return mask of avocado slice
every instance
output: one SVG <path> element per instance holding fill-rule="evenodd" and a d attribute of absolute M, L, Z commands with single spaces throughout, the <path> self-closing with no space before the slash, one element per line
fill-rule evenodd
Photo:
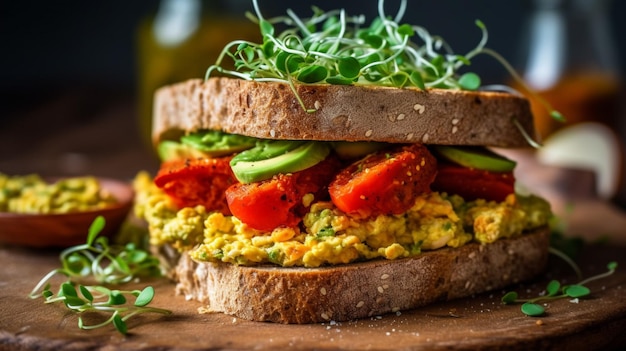
<path fill-rule="evenodd" d="M 273 176 L 280 173 L 291 173 L 300 171 L 313 166 L 325 159 L 330 152 L 330 148 L 327 143 L 317 142 L 299 142 L 278 141 L 263 143 L 252 149 L 244 151 L 233 158 L 230 164 L 233 171 L 237 179 L 243 183 L 251 183 L 269 179 Z"/>
<path fill-rule="evenodd" d="M 300 146 L 307 142 L 303 141 L 273 140 L 258 140 L 256 144 L 253 148 L 246 150 L 235 156 L 233 162 L 248 161 L 261 161 L 282 155 Z"/>
<path fill-rule="evenodd" d="M 157 153 L 161 161 L 166 161 L 176 159 L 196 158 L 201 157 L 207 157 L 204 153 L 198 150 L 188 146 L 175 141 L 165 140 L 160 143 L 157 147 Z"/>
<path fill-rule="evenodd" d="M 476 146 L 465 146 L 461 147 L 453 146 L 446 146 L 438 145 L 433 147 L 437 153 L 450 161 L 465 167 L 497 172 L 512 172 L 516 165 L 516 162 L 498 154 L 484 147 Z"/>
<path fill-rule="evenodd" d="M 254 147 L 257 141 L 256 138 L 210 130 L 205 130 L 192 133 L 180 137 L 180 141 L 168 140 L 162 141 L 157 147 L 157 153 L 161 161 L 165 161 L 175 159 L 179 159 L 205 157 L 218 157 L 233 154 Z"/>
<path fill-rule="evenodd" d="M 257 140 L 256 138 L 233 134 L 229 134 L 220 131 L 210 130 L 191 133 L 183 136 L 180 139 L 182 144 L 198 150 L 202 152 L 207 156 L 216 157 L 227 155 L 245 150 L 254 147 Z"/>

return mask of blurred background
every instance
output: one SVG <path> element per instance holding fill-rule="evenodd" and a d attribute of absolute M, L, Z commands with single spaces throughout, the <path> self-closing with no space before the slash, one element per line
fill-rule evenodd
<path fill-rule="evenodd" d="M 68 175 L 89 173 L 101 176 L 130 179 L 140 170 L 156 171 L 158 163 L 149 139 L 149 126 L 152 93 L 156 87 L 190 78 L 201 78 L 226 42 L 241 38 L 258 40 L 257 27 L 244 18 L 244 11 L 252 11 L 252 1 L 176 0 L 128 1 L 124 0 L 92 1 L 67 0 L 63 1 L 2 1 L 0 15 L 0 171 L 10 174 L 39 173 L 45 175 Z M 626 2 L 617 0 L 478 0 L 474 1 L 441 0 L 437 1 L 410 1 L 403 22 L 420 25 L 445 39 L 455 52 L 467 53 L 482 39 L 474 20 L 481 19 L 489 31 L 488 47 L 503 55 L 541 96 L 568 117 L 569 124 L 593 121 L 607 127 L 610 132 L 609 139 L 619 144 L 625 140 L 624 89 L 626 61 Z M 266 17 L 282 15 L 289 7 L 302 17 L 310 17 L 312 4 L 324 9 L 345 8 L 349 14 L 365 14 L 368 22 L 377 14 L 377 1 L 318 0 L 314 1 L 261 1 L 260 6 Z M 492 57 L 481 56 L 473 61 L 471 70 L 479 73 L 485 83 L 505 83 L 515 86 L 510 74 Z M 620 191 L 624 171 L 611 169 L 606 171 L 603 162 L 583 160 L 594 172 L 600 168 L 609 174 L 604 190 L 612 198 Z M 564 126 L 546 117 L 544 108 L 536 108 L 538 127 L 544 137 L 548 137 Z M 387 13 L 394 14 L 400 1 L 391 0 L 386 3 Z M 603 159 L 620 163 L 624 155 L 608 153 Z M 605 151 L 591 148 L 591 154 Z"/>

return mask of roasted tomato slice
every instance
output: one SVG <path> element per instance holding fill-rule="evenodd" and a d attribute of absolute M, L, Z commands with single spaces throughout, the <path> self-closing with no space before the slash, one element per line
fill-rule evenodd
<path fill-rule="evenodd" d="M 218 211 L 229 216 L 230 212 L 224 194 L 226 189 L 237 182 L 232 172 L 229 163 L 232 156 L 217 158 L 203 158 L 167 161 L 163 163 L 154 180 L 155 184 L 171 197 L 179 207 L 191 207 L 202 204 L 208 211 Z"/>
<path fill-rule="evenodd" d="M 232 214 L 252 228 L 264 231 L 270 231 L 281 226 L 297 226 L 310 204 L 303 203 L 303 197 L 307 194 L 313 194 L 316 200 L 321 200 L 328 197 L 326 188 L 328 184 L 339 168 L 339 161 L 334 157 L 330 157 L 314 166 L 302 171 L 288 174 L 279 174 L 270 179 L 248 184 L 238 183 L 233 185 L 226 190 L 227 201 Z"/>
<path fill-rule="evenodd" d="M 297 205 L 298 201 L 293 174 L 279 174 L 268 180 L 246 184 L 240 183 L 233 185 L 226 190 L 226 197 L 231 213 L 252 228 L 259 230 L 269 231 L 281 225 L 290 226 L 296 225 L 299 221 L 293 209 Z"/>
<path fill-rule="evenodd" d="M 425 146 L 418 144 L 414 144 L 386 151 L 382 151 L 369 155 L 345 168 L 339 173 L 329 187 L 329 192 L 333 203 L 341 210 L 347 213 L 364 217 L 368 217 L 383 214 L 401 214 L 414 205 L 416 199 L 419 195 L 430 191 L 430 186 L 437 172 L 437 161 Z"/>
<path fill-rule="evenodd" d="M 439 165 L 438 173 L 432 186 L 432 190 L 443 192 L 450 194 L 456 194 L 468 201 L 479 199 L 484 199 L 490 201 L 503 201 L 509 194 L 514 193 L 515 178 L 512 172 L 493 172 L 465 167 L 447 163 Z"/>

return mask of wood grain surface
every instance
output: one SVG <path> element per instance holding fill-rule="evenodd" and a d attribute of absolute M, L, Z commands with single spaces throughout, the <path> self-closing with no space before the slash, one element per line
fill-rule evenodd
<path fill-rule="evenodd" d="M 250 322 L 220 314 L 198 314 L 199 304 L 175 295 L 173 284 L 163 279 L 133 285 L 139 288 L 151 283 L 157 289 L 153 306 L 167 308 L 173 311 L 171 316 L 147 315 L 129 320 L 130 334 L 123 337 L 111 327 L 88 331 L 77 329 L 77 315 L 69 313 L 61 305 L 46 305 L 40 300 L 31 300 L 27 295 L 43 275 L 59 265 L 57 252 L 0 246 L 0 350 L 178 350 L 331 350 L 342 349 L 365 350 L 614 350 L 626 349 L 626 213 L 601 202 L 588 202 L 572 207 L 555 201 L 555 207 L 569 222 L 568 232 L 594 241 L 610 236 L 611 246 L 591 245 L 583 252 L 579 262 L 586 275 L 602 272 L 608 260 L 617 260 L 621 266 L 615 276 L 590 284 L 592 295 L 574 304 L 567 299 L 548 303 L 546 316 L 539 318 L 525 317 L 517 306 L 506 306 L 499 303 L 504 291 L 496 291 L 465 299 L 438 304 L 410 311 L 350 322 L 303 325 L 283 325 Z M 15 122 L 3 124 L 0 130 L 0 169 L 7 174 L 74 175 L 90 174 L 121 179 L 132 179 L 138 170 L 157 170 L 159 163 L 149 143 L 139 138 L 134 116 L 135 106 L 129 93 L 116 91 L 107 93 L 72 84 L 70 89 L 51 92 L 38 100 L 30 91 L 19 108 L 2 115 Z M 511 288 L 531 298 L 543 290 L 547 281 L 557 277 L 567 282 L 574 281 L 571 271 L 556 260 L 548 272 L 534 281 Z M 542 195 L 554 200 L 551 191 L 563 189 L 548 181 L 554 178 L 542 174 L 546 167 L 533 167 L 519 172 L 537 178 L 537 183 L 524 178 Z M 582 186 L 578 179 L 572 179 L 576 189 Z"/>
<path fill-rule="evenodd" d="M 130 333 L 124 337 L 111 327 L 87 331 L 77 328 L 77 315 L 67 312 L 62 305 L 45 305 L 42 300 L 31 300 L 27 295 L 41 277 L 58 265 L 58 252 L 6 247 L 0 248 L 0 350 L 197 350 L 204 349 L 311 350 L 352 349 L 389 350 L 393 349 L 430 350 L 608 350 L 626 346 L 626 263 L 624 246 L 587 245 L 578 260 L 585 275 L 603 272 L 608 260 L 617 260 L 621 265 L 616 274 L 607 279 L 590 283 L 592 295 L 575 303 L 565 298 L 546 305 L 547 314 L 541 318 L 523 316 L 518 305 L 501 305 L 500 300 L 505 291 L 496 291 L 464 299 L 431 305 L 425 308 L 350 322 L 303 325 L 291 325 L 251 322 L 221 314 L 198 314 L 199 304 L 175 295 L 173 284 L 164 279 L 134 283 L 130 287 L 154 286 L 157 292 L 152 305 L 173 310 L 172 316 L 145 315 L 129 320 Z M 534 281 L 512 287 L 523 297 L 534 297 L 542 291 L 549 280 L 556 277 L 570 283 L 575 280 L 571 270 L 555 259 L 547 273 Z"/>

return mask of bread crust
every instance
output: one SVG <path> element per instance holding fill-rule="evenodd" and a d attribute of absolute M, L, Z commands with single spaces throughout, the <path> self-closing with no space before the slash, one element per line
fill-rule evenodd
<path fill-rule="evenodd" d="M 224 77 L 214 77 L 207 80 L 194 79 L 163 87 L 156 91 L 154 100 L 153 141 L 157 144 L 160 140 L 175 138 L 184 132 L 206 129 L 214 129 L 261 138 L 286 139 L 369 141 L 458 145 L 479 145 L 499 147 L 527 147 L 529 143 L 512 120 L 517 120 L 530 137 L 537 141 L 530 105 L 527 99 L 507 93 L 433 89 L 423 90 L 408 88 L 402 89 L 386 87 L 296 84 L 298 93 L 307 108 L 317 108 L 315 112 L 305 112 L 290 87 L 285 83 L 251 81 Z"/>
<path fill-rule="evenodd" d="M 549 229 L 545 227 L 512 239 L 502 239 L 490 244 L 471 243 L 458 248 L 447 248 L 425 252 L 413 258 L 393 260 L 381 260 L 323 268 L 288 268 L 269 266 L 240 266 L 222 263 L 195 262 L 184 252 L 175 271 L 175 278 L 178 282 L 176 290 L 187 298 L 207 304 L 210 311 L 221 312 L 248 320 L 300 324 L 351 320 L 416 308 L 437 301 L 455 299 L 503 287 L 531 279 L 544 270 L 548 260 Z"/>

